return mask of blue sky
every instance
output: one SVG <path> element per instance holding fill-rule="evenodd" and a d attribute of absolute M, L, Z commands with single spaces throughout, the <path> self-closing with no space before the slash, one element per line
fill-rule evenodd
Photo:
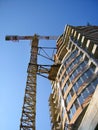
<path fill-rule="evenodd" d="M 93 25 L 98 25 L 98 1 L 96 0 L 35 0 L 0 0 L 0 130 L 18 130 L 19 128 L 23 102 L 25 86 L 26 86 L 27 70 L 28 65 L 30 56 L 30 41 L 22 41 L 16 42 L 14 43 L 10 41 L 8 42 L 5 41 L 5 36 L 8 35 L 32 35 L 36 33 L 40 35 L 60 35 L 63 33 L 65 25 L 67 24 L 74 25 L 86 25 L 88 22 Z M 49 112 L 48 107 L 48 103 L 49 93 L 51 92 L 51 88 L 50 83 L 48 80 L 41 77 L 38 77 L 37 84 L 37 120 L 36 122 L 37 126 L 37 130 L 45 130 L 45 129 L 49 130 L 51 129 L 50 124 Z M 49 42 L 51 43 L 45 41 L 41 41 L 40 46 L 44 43 L 45 45 L 46 43 L 50 46 L 56 42 Z M 43 60 L 39 58 L 39 62 L 43 63 Z"/>

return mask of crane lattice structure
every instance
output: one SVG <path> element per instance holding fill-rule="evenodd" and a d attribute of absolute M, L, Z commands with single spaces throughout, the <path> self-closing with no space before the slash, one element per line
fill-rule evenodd
<path fill-rule="evenodd" d="M 34 36 L 6 36 L 6 40 L 18 41 L 19 40 L 32 40 L 31 47 L 31 52 L 30 61 L 28 66 L 28 70 L 27 73 L 28 71 L 26 86 L 25 90 L 24 101 L 22 110 L 22 114 L 20 122 L 20 130 L 36 130 L 36 124 L 35 126 L 36 122 L 36 86 L 37 74 L 44 73 L 49 73 L 49 69 L 47 69 L 47 64 L 46 66 L 42 65 L 38 65 L 37 62 L 38 49 L 38 45 L 39 39 L 53 40 L 57 40 L 58 37 L 56 36 L 40 36 L 35 34 Z"/>

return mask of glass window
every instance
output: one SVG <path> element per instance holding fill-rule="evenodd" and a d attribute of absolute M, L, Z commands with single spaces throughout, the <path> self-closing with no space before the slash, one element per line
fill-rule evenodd
<path fill-rule="evenodd" d="M 69 116 L 70 121 L 71 120 L 73 116 L 72 111 L 70 109 Z"/>
<path fill-rule="evenodd" d="M 73 87 L 70 91 L 71 97 L 72 95 L 73 97 L 74 93 Z"/>
<path fill-rule="evenodd" d="M 81 68 L 84 68 L 86 66 L 86 62 L 84 61 L 80 64 Z"/>
<path fill-rule="evenodd" d="M 71 82 L 74 78 L 73 73 L 70 77 Z"/>
<path fill-rule="evenodd" d="M 76 92 L 78 90 L 78 86 L 76 82 L 73 87 Z"/>
<path fill-rule="evenodd" d="M 67 88 L 68 88 L 68 84 L 66 83 L 64 87 L 64 94 Z"/>
<path fill-rule="evenodd" d="M 86 81 L 87 77 L 85 72 L 81 77 L 83 81 Z"/>
<path fill-rule="evenodd" d="M 76 50 L 72 53 L 71 58 L 72 58 L 77 54 L 78 50 Z"/>
<path fill-rule="evenodd" d="M 68 130 L 67 124 L 66 126 L 65 124 L 64 130 Z"/>
<path fill-rule="evenodd" d="M 74 103 L 76 108 L 77 110 L 79 106 L 79 103 L 77 99 L 76 99 Z"/>
<path fill-rule="evenodd" d="M 88 89 L 90 94 L 92 94 L 94 91 L 94 89 L 90 83 L 87 87 Z"/>
<path fill-rule="evenodd" d="M 93 86 L 95 86 L 95 89 L 98 84 L 98 78 L 96 78 L 92 83 L 93 83 Z"/>
<path fill-rule="evenodd" d="M 90 94 L 92 94 L 95 90 L 98 83 L 98 78 L 96 78 L 96 79 L 91 82 L 93 83 L 90 83 L 87 87 L 89 91 Z"/>
<path fill-rule="evenodd" d="M 62 118 L 64 118 L 65 111 L 66 110 L 62 109 Z"/>
<path fill-rule="evenodd" d="M 89 69 L 85 72 L 88 78 L 93 74 L 91 67 L 90 69 Z"/>
<path fill-rule="evenodd" d="M 68 102 L 69 103 L 71 99 L 71 95 L 69 93 L 66 99 L 66 103 L 68 106 Z"/>
<path fill-rule="evenodd" d="M 76 111 L 75 105 L 73 104 L 69 112 L 69 116 L 70 120 L 71 120 Z"/>
<path fill-rule="evenodd" d="M 78 98 L 81 105 L 83 102 L 83 97 L 81 93 Z"/>
<path fill-rule="evenodd" d="M 71 54 L 70 52 L 65 59 L 64 61 L 64 65 L 66 65 L 66 62 L 69 58 Z"/>
<path fill-rule="evenodd" d="M 79 61 L 81 56 L 79 55 L 72 63 L 70 67 L 70 69 L 72 69 L 76 63 L 77 64 Z"/>
<path fill-rule="evenodd" d="M 83 69 L 86 64 L 83 62 L 82 61 L 81 65 L 76 68 L 76 71 L 75 69 L 73 73 L 70 77 L 71 81 L 76 77 L 79 72 Z M 85 81 L 86 75 L 83 75 L 83 79 L 84 77 L 83 81 Z"/>
<path fill-rule="evenodd" d="M 73 116 L 75 114 L 76 110 L 75 105 L 73 104 L 71 109 Z"/>
<path fill-rule="evenodd" d="M 78 51 L 76 50 L 73 52 L 72 52 L 70 56 L 66 59 L 64 63 L 66 62 L 67 63 L 76 55 Z"/>
<path fill-rule="evenodd" d="M 82 92 L 83 94 L 83 99 L 85 100 L 89 95 L 89 94 L 86 89 Z"/>
<path fill-rule="evenodd" d="M 83 55 L 79 55 L 76 59 L 78 62 L 82 56 Z"/>
<path fill-rule="evenodd" d="M 72 67 L 78 62 L 76 58 L 72 63 Z"/>
<path fill-rule="evenodd" d="M 68 74 L 70 71 L 70 67 L 68 67 L 66 71 L 67 71 Z"/>
<path fill-rule="evenodd" d="M 90 93 L 88 89 L 88 87 L 85 88 L 88 94 L 89 96 L 90 94 Z"/>
<path fill-rule="evenodd" d="M 69 92 L 68 97 L 68 101 L 72 100 L 71 99 L 71 96 Z"/>
<path fill-rule="evenodd" d="M 76 69 L 78 73 L 80 72 L 82 68 L 81 68 L 80 64 L 77 69 Z"/>
<path fill-rule="evenodd" d="M 78 73 L 77 73 L 76 69 L 73 74 L 74 78 L 76 77 Z"/>
<path fill-rule="evenodd" d="M 79 87 L 81 86 L 83 82 L 82 81 L 80 77 L 77 82 Z"/>
<path fill-rule="evenodd" d="M 63 75 L 62 80 L 62 84 L 64 81 L 65 77 Z"/>
<path fill-rule="evenodd" d="M 66 106 L 67 106 L 69 102 L 67 97 L 65 102 Z"/>
<path fill-rule="evenodd" d="M 66 119 L 65 124 L 65 126 L 64 130 L 68 130 L 68 121 Z"/>
<path fill-rule="evenodd" d="M 73 64 L 72 63 L 69 67 L 71 71 L 73 67 Z"/>

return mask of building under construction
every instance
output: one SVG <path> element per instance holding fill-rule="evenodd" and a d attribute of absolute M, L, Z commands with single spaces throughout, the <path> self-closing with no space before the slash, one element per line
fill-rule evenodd
<path fill-rule="evenodd" d="M 67 25 L 65 28 L 64 32 L 61 36 L 57 37 L 53 36 L 41 36 L 37 35 L 31 36 L 6 36 L 6 40 L 30 40 L 32 41 L 31 46 L 31 54 L 30 61 L 28 67 L 28 73 L 25 92 L 23 108 L 22 109 L 22 114 L 20 122 L 20 130 L 36 130 L 36 81 L 37 83 L 36 78 L 37 74 L 49 79 L 51 83 L 52 91 L 49 98 L 49 107 L 51 119 L 51 130 L 97 130 L 98 128 L 98 72 L 98 26 L 73 26 Z M 56 44 L 55 48 L 49 48 L 52 49 L 56 49 L 56 51 L 52 59 L 48 58 L 50 57 L 44 56 L 44 57 L 49 59 L 49 60 L 53 60 L 53 64 L 51 65 L 42 65 L 37 63 L 37 58 L 39 53 L 39 49 L 43 49 L 44 47 L 42 48 L 38 46 L 38 43 L 40 39 L 51 40 L 56 40 Z"/>
<path fill-rule="evenodd" d="M 57 51 L 55 55 L 55 64 L 60 64 L 59 68 L 55 75 L 53 75 L 53 79 L 51 82 L 52 86 L 52 92 L 49 99 L 50 111 L 52 127 L 52 130 L 98 130 L 98 26 L 78 26 L 76 27 L 67 25 L 65 29 L 63 34 L 61 35 L 57 41 Z M 52 74 L 54 74 L 55 70 L 51 68 Z"/>

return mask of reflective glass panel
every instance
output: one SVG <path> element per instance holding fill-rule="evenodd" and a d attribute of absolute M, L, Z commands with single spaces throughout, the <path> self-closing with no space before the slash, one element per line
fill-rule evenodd
<path fill-rule="evenodd" d="M 78 98 L 81 105 L 83 102 L 83 98 L 81 94 L 80 95 Z"/>

